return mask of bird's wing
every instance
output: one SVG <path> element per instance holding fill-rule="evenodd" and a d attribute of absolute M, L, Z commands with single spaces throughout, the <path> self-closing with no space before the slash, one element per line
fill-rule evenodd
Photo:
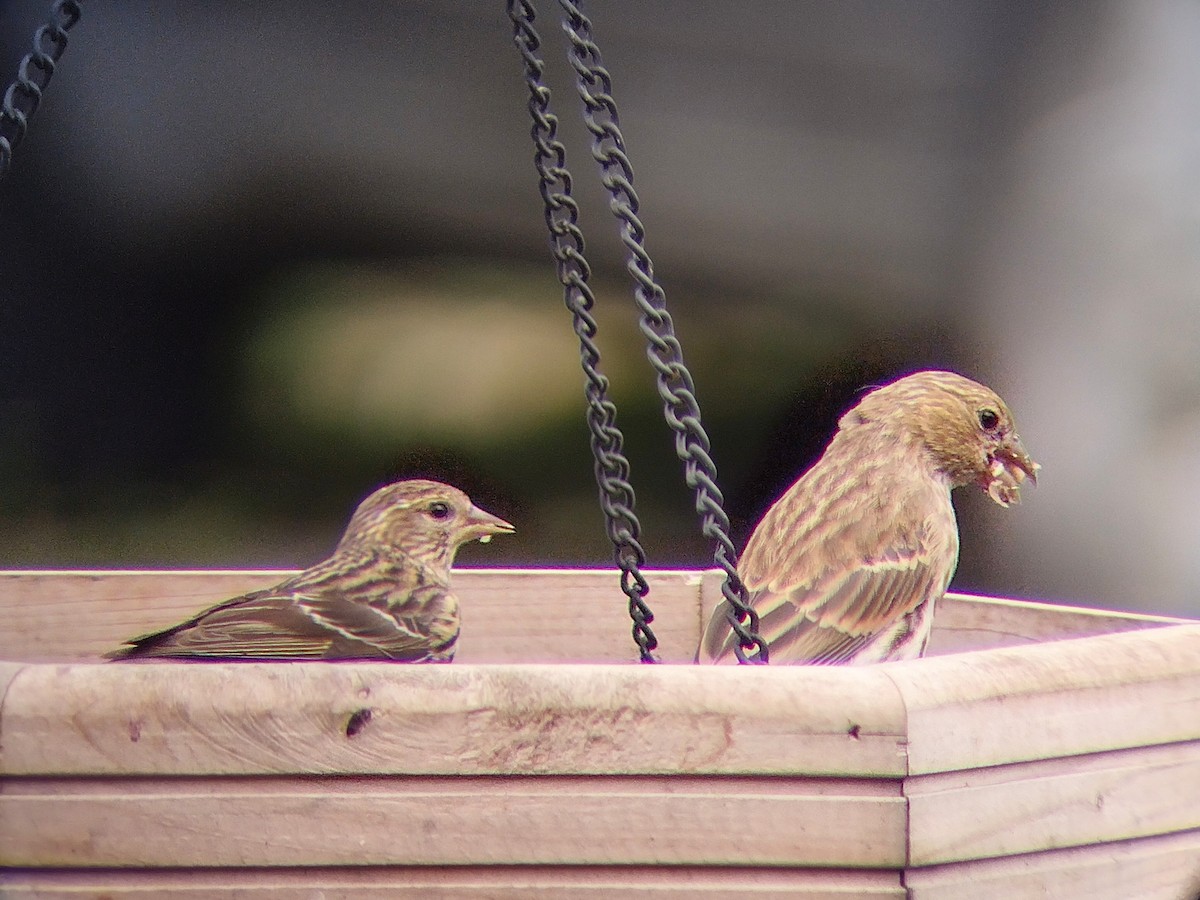
<path fill-rule="evenodd" d="M 423 584 L 406 591 L 401 598 L 378 596 L 366 603 L 331 594 L 298 597 L 297 603 L 309 616 L 336 636 L 326 655 L 331 658 L 355 658 L 370 656 L 412 662 L 430 659 L 449 659 L 458 636 L 457 600 L 444 584 Z"/>
<path fill-rule="evenodd" d="M 835 663 L 848 661 L 856 651 L 905 615 L 944 592 L 956 567 L 958 548 L 957 529 L 948 489 L 896 460 L 855 461 L 856 481 L 838 480 L 837 470 L 852 467 L 840 459 L 829 469 L 819 464 L 799 481 L 767 512 L 749 541 L 738 567 L 749 600 L 760 616 L 760 633 L 769 643 L 771 661 Z M 697 657 L 702 661 L 727 661 L 734 656 L 735 636 L 727 621 L 728 601 L 723 601 L 708 623 Z"/>
<path fill-rule="evenodd" d="M 113 658 L 163 657 L 168 658 L 194 657 L 232 659 L 382 659 L 420 661 L 452 648 L 457 634 L 457 602 L 440 581 L 422 579 L 416 569 L 400 578 L 370 551 L 339 554 L 277 586 L 225 601 L 170 629 L 134 638 L 123 648 L 109 655 Z"/>
<path fill-rule="evenodd" d="M 838 663 L 847 661 L 855 652 L 900 618 L 943 593 L 950 578 L 945 566 L 932 561 L 923 546 L 895 550 L 854 567 L 828 570 L 812 581 L 774 586 L 746 577 L 748 598 L 759 615 L 759 633 L 768 643 L 772 662 Z M 732 658 L 735 638 L 727 622 L 728 601 L 722 601 L 710 620 L 703 639 L 701 658 L 716 662 Z"/>
<path fill-rule="evenodd" d="M 815 584 L 795 587 L 776 593 L 768 589 L 755 593 L 753 601 L 760 614 L 760 631 L 771 647 L 772 657 L 781 662 L 839 663 L 847 661 L 865 644 L 928 601 L 943 594 L 950 576 L 931 559 L 924 547 L 895 550 L 880 558 L 866 560 L 861 566 L 830 573 Z"/>
<path fill-rule="evenodd" d="M 296 605 L 296 595 L 269 589 L 232 599 L 202 612 L 191 619 L 171 628 L 130 639 L 125 646 L 108 655 L 115 659 L 153 657 L 164 658 L 207 657 L 229 659 L 318 659 L 324 657 L 335 635 Z"/>

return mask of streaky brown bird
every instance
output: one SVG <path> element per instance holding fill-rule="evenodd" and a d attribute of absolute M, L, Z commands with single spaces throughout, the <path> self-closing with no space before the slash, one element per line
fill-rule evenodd
<path fill-rule="evenodd" d="M 218 660 L 332 660 L 373 659 L 415 663 L 452 661 L 460 630 L 459 602 L 450 588 L 450 570 L 458 548 L 467 542 L 513 531 L 511 524 L 474 506 L 462 490 L 431 480 L 406 480 L 382 487 L 365 499 L 355 511 L 332 556 L 275 586 L 224 601 L 169 629 L 133 638 L 107 656 L 113 659 L 174 658 Z"/>
<path fill-rule="evenodd" d="M 821 458 L 772 505 L 752 534 L 737 568 L 749 601 L 760 617 L 760 634 L 768 642 L 770 663 L 861 664 L 920 657 L 928 643 L 936 602 L 944 595 L 958 563 L 959 535 L 950 490 L 977 483 L 998 504 L 1005 507 L 1019 500 L 1019 488 L 1026 478 L 1035 483 L 1039 466 L 1029 457 L 1016 431 L 1013 416 L 1004 401 L 986 386 L 949 371 L 919 371 L 868 393 L 840 419 L 838 429 Z M 734 663 L 736 638 L 728 621 L 729 601 L 721 601 L 708 622 L 697 653 L 697 662 Z"/>

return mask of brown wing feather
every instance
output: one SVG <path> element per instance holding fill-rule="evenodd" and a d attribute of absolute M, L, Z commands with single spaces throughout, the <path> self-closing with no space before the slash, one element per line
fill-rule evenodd
<path fill-rule="evenodd" d="M 451 659 L 458 632 L 458 602 L 445 583 L 404 559 L 388 559 L 375 549 L 357 548 L 341 552 L 275 587 L 225 601 L 172 628 L 131 639 L 128 645 L 109 655 L 113 658 L 159 657 L 164 658 L 275 659 L 385 659 L 411 661 Z"/>
<path fill-rule="evenodd" d="M 458 633 L 458 606 L 456 597 L 443 585 L 424 585 L 410 591 L 400 603 L 361 602 L 330 595 L 300 598 L 299 605 L 319 623 L 337 635 L 333 658 L 361 658 L 360 654 L 396 660 L 419 661 L 436 657 L 450 659 Z"/>
<path fill-rule="evenodd" d="M 946 579 L 933 572 L 927 562 L 914 560 L 911 564 L 896 568 L 874 565 L 857 570 L 831 584 L 817 586 L 811 591 L 792 594 L 764 623 L 764 635 L 770 643 L 772 660 L 779 662 L 839 663 L 845 661 L 903 616 L 944 592 Z"/>
<path fill-rule="evenodd" d="M 872 563 L 805 588 L 778 593 L 766 591 L 750 593 L 751 604 L 760 612 L 760 633 L 769 643 L 772 662 L 843 662 L 893 622 L 944 591 L 949 578 L 944 572 L 935 572 L 926 558 L 915 555 L 900 562 Z M 734 635 L 726 623 L 727 603 L 723 600 L 706 630 L 703 656 L 714 662 L 733 658 Z"/>
<path fill-rule="evenodd" d="M 274 658 L 319 659 L 325 657 L 335 635 L 296 605 L 294 595 L 262 595 L 238 598 L 209 610 L 173 628 L 131 639 L 130 645 L 110 655 L 114 658 L 150 657 L 163 658 L 206 657 L 227 659 L 265 659 Z"/>
<path fill-rule="evenodd" d="M 948 487 L 929 478 L 902 456 L 903 447 L 890 453 L 856 446 L 844 439 L 835 439 L 820 462 L 804 475 L 766 514 L 749 541 L 737 571 L 746 585 L 748 598 L 760 616 L 760 632 L 770 645 L 772 662 L 841 663 L 906 614 L 945 592 L 957 560 L 957 534 Z M 697 655 L 701 661 L 726 662 L 733 660 L 735 637 L 727 622 L 728 603 L 722 601 L 709 621 Z M 840 475 L 847 471 L 855 472 L 853 480 Z"/>

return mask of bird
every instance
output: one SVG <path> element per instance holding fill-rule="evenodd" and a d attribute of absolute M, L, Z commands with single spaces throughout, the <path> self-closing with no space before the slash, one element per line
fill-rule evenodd
<path fill-rule="evenodd" d="M 975 483 L 1003 508 L 1019 501 L 1019 489 L 1027 479 L 1035 485 L 1039 468 L 1024 448 L 1007 404 L 990 388 L 951 371 L 924 370 L 907 375 L 867 393 L 839 419 L 837 431 L 819 459 L 769 509 L 752 532 L 736 570 L 768 648 L 768 662 L 802 664 L 862 664 L 918 658 L 928 643 L 935 605 L 947 590 L 958 563 L 959 537 L 951 490 Z M 737 638 L 729 622 L 731 603 L 723 599 L 707 622 L 695 659 L 703 663 L 735 662 Z M 753 644 L 743 651 L 754 661 Z"/>
<path fill-rule="evenodd" d="M 214 660 L 387 660 L 411 663 L 452 662 L 460 630 L 459 603 L 450 587 L 450 569 L 459 546 L 474 539 L 488 543 L 492 535 L 514 532 L 511 524 L 473 505 L 462 490 L 435 481 L 416 479 L 389 484 L 376 490 L 357 507 L 331 557 L 276 585 L 226 600 L 173 627 L 130 639 L 106 656 L 113 660 L 132 660 L 152 658 Z"/>

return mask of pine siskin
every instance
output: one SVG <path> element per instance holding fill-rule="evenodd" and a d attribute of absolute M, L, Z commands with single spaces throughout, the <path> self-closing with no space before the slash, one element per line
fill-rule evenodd
<path fill-rule="evenodd" d="M 751 537 L 737 569 L 760 620 L 760 634 L 768 642 L 770 662 L 821 664 L 860 664 L 920 657 L 928 643 L 935 603 L 946 591 L 957 565 L 959 541 L 950 489 L 972 483 L 980 485 L 997 504 L 1006 507 L 1019 499 L 1019 487 L 1027 477 L 1035 483 L 1039 466 L 1025 453 L 1007 405 L 989 388 L 954 373 L 924 370 L 872 391 L 840 419 L 838 431 L 820 459 L 768 510 Z M 722 601 L 707 624 L 696 660 L 711 663 L 734 661 L 735 637 L 728 621 L 729 602 Z"/>
<path fill-rule="evenodd" d="M 172 628 L 130 639 L 125 646 L 107 655 L 111 658 L 298 659 L 383 659 L 414 663 L 452 661 L 459 632 L 459 605 L 449 585 L 451 564 L 460 545 L 475 539 L 487 542 L 493 534 L 513 532 L 512 525 L 474 506 L 461 490 L 433 481 L 409 479 L 376 490 L 356 510 L 332 556 L 278 585 L 225 601 Z"/>

